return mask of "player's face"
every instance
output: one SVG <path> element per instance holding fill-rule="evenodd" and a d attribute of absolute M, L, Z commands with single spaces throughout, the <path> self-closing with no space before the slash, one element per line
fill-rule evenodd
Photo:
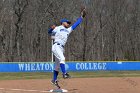
<path fill-rule="evenodd" d="M 71 25 L 66 22 L 62 22 L 64 23 L 62 25 L 67 28 Z"/>

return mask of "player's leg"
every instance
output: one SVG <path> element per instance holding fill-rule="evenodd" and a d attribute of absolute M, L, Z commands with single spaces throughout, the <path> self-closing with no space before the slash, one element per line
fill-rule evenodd
<path fill-rule="evenodd" d="M 60 67 L 63 74 L 63 78 L 65 79 L 70 78 L 70 75 L 66 72 L 65 65 L 65 59 L 64 54 L 64 50 L 61 46 L 61 51 L 60 55 L 61 53 L 60 58 Z"/>
<path fill-rule="evenodd" d="M 62 47 L 58 45 L 54 45 L 56 46 L 53 51 L 54 51 L 54 55 L 59 59 L 60 63 L 60 67 L 63 74 L 63 78 L 70 78 L 70 75 L 66 72 L 65 65 L 65 58 L 63 53 L 64 51 L 63 47 Z"/>
<path fill-rule="evenodd" d="M 54 81 L 57 80 L 58 74 L 59 74 L 59 70 L 60 66 L 58 65 L 60 65 L 59 60 L 56 56 L 55 59 L 55 65 L 53 78 Z"/>
<path fill-rule="evenodd" d="M 51 84 L 53 84 L 59 88 L 60 88 L 59 84 L 58 83 L 57 76 L 58 78 L 59 71 L 60 65 L 59 67 L 60 63 L 59 65 L 59 60 L 56 56 L 55 59 L 55 67 L 53 73 L 53 78 L 51 82 L 53 83 Z"/>
<path fill-rule="evenodd" d="M 53 78 L 51 82 L 53 84 L 59 88 L 61 87 L 59 86 L 57 78 L 59 73 L 60 64 L 58 63 L 60 63 L 58 58 L 59 58 L 55 50 L 57 49 L 54 49 L 58 46 L 53 45 L 52 47 L 52 51 L 55 57 L 55 66 L 53 72 Z"/>

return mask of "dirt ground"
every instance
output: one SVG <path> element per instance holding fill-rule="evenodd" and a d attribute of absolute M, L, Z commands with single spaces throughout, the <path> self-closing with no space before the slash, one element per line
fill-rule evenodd
<path fill-rule="evenodd" d="M 68 90 L 68 93 L 140 93 L 140 77 L 107 77 L 105 78 L 74 78 L 65 80 L 61 79 L 60 80 L 59 82 L 62 88 Z M 55 87 L 50 84 L 50 80 L 48 79 L 44 79 L 38 80 L 40 79 L 36 79 L 32 80 L 1 80 L 0 83 L 0 93 L 48 93 L 47 91 L 52 89 Z"/>

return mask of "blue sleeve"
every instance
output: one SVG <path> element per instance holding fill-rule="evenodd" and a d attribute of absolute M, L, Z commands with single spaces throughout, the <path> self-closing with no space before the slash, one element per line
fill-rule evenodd
<path fill-rule="evenodd" d="M 72 30 L 74 30 L 82 21 L 82 17 L 79 17 L 76 22 L 72 25 Z"/>
<path fill-rule="evenodd" d="M 48 34 L 51 35 L 52 35 L 52 33 L 53 29 L 51 28 L 48 29 Z"/>

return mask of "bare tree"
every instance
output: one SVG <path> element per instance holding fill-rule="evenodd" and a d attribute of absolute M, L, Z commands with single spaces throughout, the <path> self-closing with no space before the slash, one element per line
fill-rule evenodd
<path fill-rule="evenodd" d="M 87 15 L 80 26 L 76 30 L 72 32 L 68 41 L 65 48 L 66 53 L 65 53 L 67 61 L 77 61 L 82 60 L 80 61 L 103 60 L 140 60 L 140 0 L 1 0 L 0 3 L 0 61 L 6 61 L 4 62 L 14 61 L 18 61 L 22 62 L 29 61 L 51 61 L 51 41 L 50 37 L 47 32 L 49 25 L 55 23 L 60 25 L 60 19 L 67 18 L 73 22 L 80 16 L 80 6 L 86 6 L 87 10 Z"/>

